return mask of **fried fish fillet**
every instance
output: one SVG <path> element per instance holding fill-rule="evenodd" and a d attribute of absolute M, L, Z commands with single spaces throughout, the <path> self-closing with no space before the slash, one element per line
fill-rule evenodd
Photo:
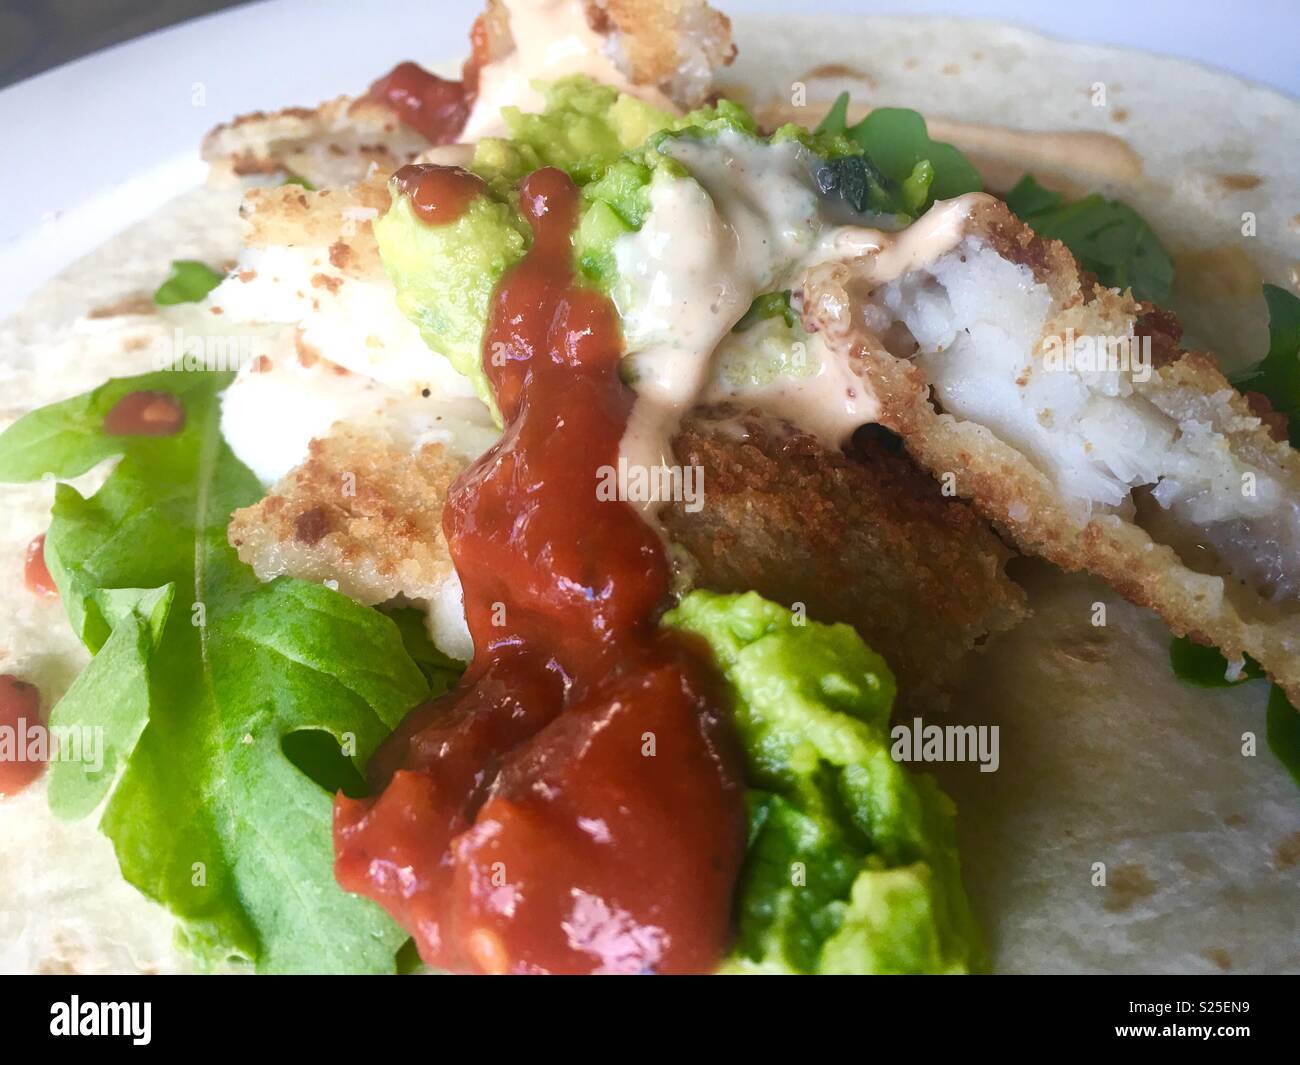
<path fill-rule="evenodd" d="M 941 704 L 960 676 L 968 652 L 995 633 L 1011 628 L 1027 615 L 1024 592 L 1004 572 L 1011 553 L 965 502 L 942 497 L 939 487 L 890 441 L 868 432 L 858 434 L 845 452 L 828 450 L 814 438 L 770 418 L 713 409 L 688 416 L 673 444 L 678 461 L 703 469 L 703 506 L 694 513 L 681 501 L 664 510 L 663 521 L 670 539 L 690 554 L 695 584 L 721 592 L 755 591 L 784 604 L 802 603 L 813 620 L 850 623 L 886 660 L 899 680 L 900 706 L 918 708 Z"/>
<path fill-rule="evenodd" d="M 965 502 L 943 498 L 932 481 L 886 442 L 866 436 L 844 453 L 827 451 L 815 439 L 770 419 L 711 409 L 690 416 L 673 444 L 680 460 L 703 468 L 706 505 L 697 512 L 675 503 L 663 515 L 667 536 L 690 556 L 691 582 L 718 591 L 756 591 L 781 603 L 801 603 L 813 620 L 849 622 L 887 659 L 899 679 L 901 706 L 933 708 L 959 680 L 967 653 L 992 634 L 1010 628 L 1027 614 L 1024 593 L 1004 573 L 1010 552 Z M 361 425 L 339 424 L 310 445 L 310 456 L 255 505 L 236 512 L 229 528 L 230 543 L 263 580 L 286 575 L 320 582 L 332 580 L 343 593 L 369 604 L 400 598 L 429 602 L 436 611 L 459 606 L 441 601 L 459 592 L 440 522 L 447 491 L 469 459 L 451 447 L 412 444 L 384 420 Z"/>
<path fill-rule="evenodd" d="M 481 96 L 467 126 L 472 140 L 486 132 L 503 104 L 519 103 L 534 79 L 550 80 L 594 66 L 601 80 L 643 93 L 661 106 L 691 108 L 707 98 L 715 69 L 730 63 L 735 55 L 729 20 L 701 0 L 489 0 L 471 32 L 472 51 L 461 72 L 468 90 Z M 353 184 L 375 171 L 389 173 L 431 148 L 423 136 L 401 123 L 388 105 L 368 95 L 339 97 L 316 106 L 246 114 L 215 127 L 204 139 L 201 152 L 216 176 L 293 174 L 320 186 Z"/>
<path fill-rule="evenodd" d="M 437 595 L 453 570 L 440 523 L 447 491 L 467 460 L 437 442 L 412 447 L 388 433 L 381 422 L 361 427 L 339 422 L 327 435 L 311 441 L 309 457 L 273 487 L 263 501 L 235 512 L 227 532 L 232 545 L 263 581 L 285 574 L 317 582 L 334 581 L 339 590 L 365 604 L 374 604 L 400 597 L 429 598 Z"/>
<path fill-rule="evenodd" d="M 901 436 L 916 462 L 950 484 L 1025 552 L 1042 556 L 1068 570 L 1089 569 L 1134 602 L 1156 610 L 1175 632 L 1217 646 L 1232 663 L 1252 655 L 1295 702 L 1300 702 L 1300 458 L 1276 433 L 1273 418 L 1231 387 L 1209 355 L 1179 349 L 1177 326 L 1168 315 L 1084 276 L 1062 243 L 1038 238 L 995 198 L 976 193 L 940 205 L 900 235 L 846 228 L 809 270 L 797 295 L 807 329 L 824 331 L 830 344 L 850 359 L 879 401 L 878 421 Z"/>

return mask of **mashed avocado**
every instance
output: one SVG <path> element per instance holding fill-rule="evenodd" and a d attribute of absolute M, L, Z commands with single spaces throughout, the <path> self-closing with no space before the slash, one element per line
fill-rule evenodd
<path fill-rule="evenodd" d="M 549 166 L 564 170 L 581 186 L 593 181 L 625 152 L 641 146 L 652 133 L 670 126 L 675 116 L 579 75 L 544 86 L 536 86 L 544 95 L 545 107 L 541 113 L 525 113 L 512 106 L 501 109 L 509 138 L 486 138 L 477 145 L 472 169 L 506 195 L 517 181 L 540 167 Z"/>
<path fill-rule="evenodd" d="M 542 87 L 546 103 L 543 112 L 529 115 L 511 107 L 502 110 L 509 137 L 484 139 L 477 147 L 471 168 L 487 182 L 488 190 L 457 223 L 434 228 L 420 222 L 401 198 L 375 226 L 381 257 L 397 289 L 400 308 L 419 328 L 428 346 L 449 358 L 496 413 L 481 362 L 481 347 L 491 293 L 503 272 L 523 255 L 531 235 L 518 210 L 517 182 L 541 165 L 563 168 L 582 189 L 582 211 L 574 241 L 574 263 L 580 278 L 609 295 L 620 278 L 613 248 L 620 238 L 641 229 L 650 210 L 650 188 L 655 175 L 691 180 L 685 168 L 662 149 L 670 138 L 708 138 L 736 134 L 760 148 L 796 141 L 808 149 L 809 183 L 816 168 L 835 166 L 836 187 L 844 195 L 866 187 L 860 148 L 841 133 L 813 132 L 786 125 L 770 138 L 761 138 L 754 118 L 742 107 L 726 99 L 678 118 L 580 75 Z M 781 356 L 799 338 L 783 337 L 774 356 L 771 342 L 750 352 L 750 364 L 762 353 L 774 359 L 769 375 L 785 372 Z"/>
<path fill-rule="evenodd" d="M 812 623 L 755 594 L 719 595 L 696 591 L 663 619 L 670 626 L 697 634 L 708 643 L 732 693 L 737 734 L 746 753 L 751 837 L 737 896 L 738 941 L 723 971 L 750 973 L 962 973 L 980 967 L 979 937 L 961 883 L 955 844 L 955 808 L 930 777 L 903 769 L 889 754 L 889 714 L 896 687 L 887 666 L 849 626 Z"/>
<path fill-rule="evenodd" d="M 819 370 L 819 363 L 809 355 L 809 337 L 789 305 L 789 291 L 762 294 L 756 298 L 748 312 L 717 348 L 714 355 L 714 376 L 725 387 L 739 390 L 767 386 L 781 378 L 798 378 L 810 376 Z"/>
<path fill-rule="evenodd" d="M 487 194 L 477 197 L 461 217 L 448 225 L 428 226 L 415 216 L 406 197 L 397 196 L 388 212 L 373 225 L 382 261 L 396 288 L 399 308 L 418 328 L 426 344 L 472 381 L 479 395 L 497 415 L 480 357 L 492 291 L 505 270 L 524 255 L 529 241 L 528 231 L 514 207 Z"/>

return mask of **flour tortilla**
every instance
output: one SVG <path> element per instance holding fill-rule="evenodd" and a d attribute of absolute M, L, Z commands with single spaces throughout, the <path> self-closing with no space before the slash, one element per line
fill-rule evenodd
<path fill-rule="evenodd" d="M 1295 901 L 1300 884 L 1300 810 L 1294 784 L 1263 743 L 1265 685 L 1222 691 L 1193 690 L 1170 676 L 1164 626 L 1095 582 L 1027 561 L 1017 564 L 1037 617 L 984 649 L 944 723 L 999 724 L 1001 768 L 985 775 L 972 766 L 939 766 L 941 779 L 958 801 L 966 882 L 989 938 L 994 970 L 1006 972 L 1299 972 Z M 1062 176 L 1121 198 L 1143 212 L 1172 251 L 1241 247 L 1263 279 L 1287 286 L 1300 259 L 1300 194 L 1287 176 L 1300 172 L 1300 104 L 1272 92 L 1188 63 L 1121 50 L 1068 44 L 1007 27 L 954 20 L 890 18 L 767 20 L 736 18 L 739 56 L 724 89 L 754 105 L 790 101 L 795 81 L 805 84 L 811 125 L 841 87 L 873 105 L 909 106 L 935 117 L 1034 130 L 1097 130 L 1124 137 L 1142 156 L 1144 177 L 1122 186 L 1097 180 L 1084 170 Z M 66 271 L 0 327 L 0 427 L 35 407 L 151 366 L 153 355 L 182 316 L 85 319 L 87 311 L 153 289 L 175 257 L 227 262 L 238 251 L 237 190 L 200 189 L 179 199 Z M 93 819 L 67 825 L 49 816 L 41 784 L 0 805 L 0 971 L 186 971 L 190 964 L 172 945 L 173 920 L 125 884 Z M 34 681 L 50 705 L 87 660 L 57 605 L 38 601 L 21 588 L 23 549 L 47 524 L 52 485 L 0 486 L 0 571 L 7 609 L 0 616 L 0 669 Z M 1179 290 L 1172 301 L 1196 344 L 1217 349 L 1228 368 L 1253 361 L 1266 347 L 1266 317 L 1257 286 L 1243 297 L 1207 300 Z M 1256 214 L 1257 236 L 1241 237 L 1241 214 Z M 1256 734 L 1260 753 L 1243 758 L 1242 735 Z M 1091 106 L 1095 84 L 1106 85 L 1108 107 Z M 1093 886 L 1095 863 L 1105 863 L 1108 887 Z M 1106 604 L 1106 626 L 1092 626 L 1095 603 Z M 88 491 L 102 472 L 78 483 Z"/>

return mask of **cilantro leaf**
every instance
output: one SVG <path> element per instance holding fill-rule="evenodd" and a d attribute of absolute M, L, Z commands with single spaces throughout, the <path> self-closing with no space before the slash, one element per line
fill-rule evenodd
<path fill-rule="evenodd" d="M 1267 396 L 1275 409 L 1287 415 L 1290 419 L 1289 436 L 1292 447 L 1300 447 L 1300 298 L 1277 286 L 1265 284 L 1263 290 L 1268 309 L 1270 342 L 1267 354 L 1249 373 L 1233 382 L 1243 389 L 1257 391 Z"/>
<path fill-rule="evenodd" d="M 170 275 L 154 293 L 154 302 L 159 305 L 173 305 L 181 303 L 202 301 L 223 279 L 223 275 L 213 270 L 204 263 L 191 260 L 177 260 L 172 262 Z"/>
<path fill-rule="evenodd" d="M 1232 687 L 1247 680 L 1259 679 L 1265 676 L 1260 666 L 1248 656 L 1240 679 L 1235 681 L 1228 680 L 1226 676 L 1228 664 L 1225 658 L 1217 649 L 1195 642 L 1186 636 L 1174 638 L 1170 646 L 1170 661 L 1175 675 L 1186 682 L 1198 687 L 1214 688 L 1221 687 Z"/>
<path fill-rule="evenodd" d="M 949 198 L 983 188 L 978 173 L 956 147 L 930 139 L 924 119 L 917 111 L 894 108 L 876 108 L 852 128 L 847 125 L 848 92 L 841 93 L 813 133 L 810 147 L 817 147 L 817 142 L 844 146 L 844 150 L 827 153 L 825 163 L 816 174 L 822 193 L 836 192 L 856 211 L 898 214 L 910 219 L 924 213 L 935 200 Z"/>
<path fill-rule="evenodd" d="M 1020 219 L 1040 235 L 1063 242 L 1083 267 L 1096 275 L 1103 285 L 1112 288 L 1130 288 L 1137 298 L 1158 303 L 1167 302 L 1172 290 L 1174 269 L 1172 260 L 1152 229 L 1138 213 L 1125 204 L 1093 194 L 1073 202 L 1065 202 L 1061 196 L 1044 188 L 1030 175 L 1026 175 L 1007 195 L 1006 202 Z"/>
<path fill-rule="evenodd" d="M 1269 748 L 1289 772 L 1296 784 L 1300 787 L 1300 715 L 1290 703 L 1282 689 L 1274 685 L 1271 691 L 1266 714 L 1266 734 Z"/>
<path fill-rule="evenodd" d="M 115 454 L 122 458 L 99 491 L 86 499 L 65 483 L 57 488 L 45 555 L 74 628 L 95 657 L 52 712 L 51 723 L 102 737 L 102 768 L 83 760 L 51 763 L 49 797 L 52 811 L 64 818 L 84 817 L 107 798 L 99 827 L 112 840 L 124 878 L 179 917 L 182 936 L 203 963 L 244 957 L 263 971 L 391 971 L 404 935 L 376 906 L 340 890 L 332 875 L 331 798 L 314 777 L 323 735 L 350 756 L 354 773 L 407 710 L 426 696 L 429 684 L 406 652 L 397 626 L 382 614 L 323 587 L 286 578 L 262 585 L 226 542 L 230 512 L 261 497 L 260 485 L 219 438 L 219 396 L 231 374 L 166 371 L 112 382 L 95 391 L 31 413 L 0 436 L 0 477 L 28 480 L 48 472 L 68 478 Z M 187 408 L 184 429 L 173 437 L 107 437 L 102 416 L 118 397 L 135 390 L 171 391 Z"/>
<path fill-rule="evenodd" d="M 848 137 L 863 148 L 866 154 L 887 177 L 901 186 L 916 178 L 918 164 L 928 162 L 933 174 L 928 186 L 928 197 L 921 206 L 926 207 L 936 199 L 946 199 L 982 189 L 982 182 L 977 171 L 959 150 L 952 145 L 931 140 L 924 119 L 917 111 L 898 108 L 875 108 L 859 123 L 845 131 Z"/>
<path fill-rule="evenodd" d="M 1237 684 L 1266 678 L 1262 668 L 1248 656 L 1241 681 L 1226 680 L 1227 661 L 1216 649 L 1198 644 L 1185 637 L 1179 637 L 1170 642 L 1170 660 L 1174 674 L 1180 679 L 1199 688 L 1231 687 Z M 1266 715 L 1266 736 L 1269 748 L 1300 786 L 1300 715 L 1292 706 L 1280 687 L 1272 685 Z"/>

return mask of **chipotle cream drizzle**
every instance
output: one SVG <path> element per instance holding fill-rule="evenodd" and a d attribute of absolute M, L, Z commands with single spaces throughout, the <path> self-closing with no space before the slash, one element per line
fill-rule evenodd
<path fill-rule="evenodd" d="M 1008 161 L 1016 163 L 1014 176 L 1018 178 L 1027 169 L 1041 168 L 1085 174 L 1104 180 L 1132 184 L 1142 180 L 1144 172 L 1141 156 L 1122 138 L 1105 132 L 1085 130 L 1021 130 L 1008 127 L 938 118 L 926 115 L 928 133 L 937 140 L 952 144 L 968 155 L 989 186 L 999 188 L 1006 183 Z M 773 128 L 787 122 L 806 123 L 809 115 L 829 110 L 830 101 L 823 105 L 811 104 L 799 108 L 784 104 L 772 105 L 760 111 L 764 125 Z M 871 111 L 869 107 L 851 104 L 846 118 L 850 125 L 857 123 Z"/>

